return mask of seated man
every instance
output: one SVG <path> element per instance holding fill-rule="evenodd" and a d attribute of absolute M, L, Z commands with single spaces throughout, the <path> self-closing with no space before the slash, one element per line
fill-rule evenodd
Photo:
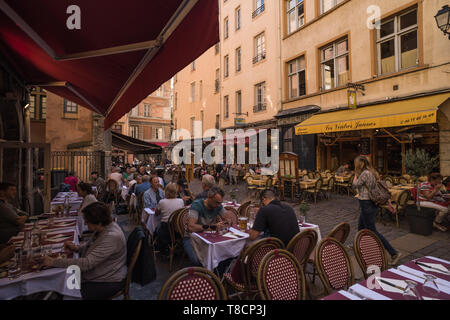
<path fill-rule="evenodd" d="M 214 185 L 215 187 L 215 180 L 213 176 L 208 174 L 205 174 L 202 178 L 202 187 L 203 191 L 195 197 L 195 200 L 202 199 L 204 199 L 208 197 L 208 192 Z"/>
<path fill-rule="evenodd" d="M 341 166 L 337 169 L 336 174 L 338 176 L 344 176 L 350 172 L 350 167 L 349 163 L 345 163 L 345 164 Z"/>
<path fill-rule="evenodd" d="M 276 197 L 274 191 L 270 190 L 266 190 L 262 192 L 261 199 L 263 206 L 258 212 L 255 219 L 252 229 L 250 231 L 250 240 L 255 240 L 259 237 L 261 233 L 266 231 L 272 237 L 279 238 L 286 246 L 296 234 L 300 232 L 298 221 L 293 208 L 280 202 Z"/>
<path fill-rule="evenodd" d="M 218 187 L 212 187 L 208 192 L 208 197 L 205 199 L 199 199 L 194 201 L 189 210 L 188 231 L 183 240 L 184 247 L 192 266 L 201 266 L 201 265 L 193 248 L 191 241 L 191 233 L 196 232 L 201 232 L 211 226 L 218 228 L 222 227 L 224 221 L 218 221 L 218 217 L 225 219 L 226 210 L 223 208 L 222 203 L 224 195 L 224 191 Z"/>
<path fill-rule="evenodd" d="M 9 203 L 9 201 L 13 201 L 16 197 L 17 189 L 15 185 L 10 183 L 0 183 L 0 244 L 4 244 L 8 242 L 11 237 L 15 236 L 19 233 L 27 219 L 26 213 L 16 208 Z"/>
<path fill-rule="evenodd" d="M 161 200 L 165 198 L 164 192 L 160 187 L 160 182 L 157 176 L 153 176 L 151 179 L 150 184 L 150 188 L 146 191 L 144 193 L 144 208 L 156 209 L 157 206 L 160 201 Z"/>
<path fill-rule="evenodd" d="M 448 212 L 448 208 L 449 202 L 444 199 L 441 190 L 442 186 L 442 182 L 443 176 L 439 173 L 431 173 L 428 178 L 428 182 L 424 182 L 419 185 L 419 194 L 420 206 L 436 209 L 438 213 L 433 224 L 434 227 L 439 230 L 444 232 L 447 231 L 447 227 L 443 225 L 444 220 L 447 216 Z"/>

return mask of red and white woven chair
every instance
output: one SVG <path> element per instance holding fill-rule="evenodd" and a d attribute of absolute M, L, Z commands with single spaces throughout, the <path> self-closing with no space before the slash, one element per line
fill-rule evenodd
<path fill-rule="evenodd" d="M 260 296 L 264 300 L 305 300 L 305 277 L 301 265 L 295 256 L 287 250 L 281 250 L 277 249 L 271 251 L 265 255 L 259 266 L 257 278 L 257 284 Z"/>
<path fill-rule="evenodd" d="M 315 257 L 315 262 L 316 268 L 324 286 L 327 294 L 329 294 L 334 290 L 346 289 L 354 284 L 354 275 L 349 256 L 345 249 L 341 243 L 332 238 L 325 238 L 318 244 Z"/>
<path fill-rule="evenodd" d="M 169 245 L 170 254 L 169 261 L 169 272 L 172 272 L 174 253 L 175 255 L 175 250 L 181 243 L 184 233 L 180 234 L 178 226 L 179 218 L 180 215 L 189 211 L 185 208 L 181 208 L 176 210 L 170 214 L 168 221 L 169 230 L 170 238 L 171 241 Z"/>
<path fill-rule="evenodd" d="M 355 236 L 353 248 L 354 248 L 355 256 L 358 263 L 366 279 L 374 272 L 368 273 L 368 266 L 377 266 L 381 272 L 388 268 L 388 263 L 386 253 L 383 245 L 381 241 L 377 235 L 371 231 L 367 229 L 360 230 Z"/>
<path fill-rule="evenodd" d="M 240 255 L 241 282 L 235 281 L 230 273 L 225 273 L 224 278 L 227 284 L 231 286 L 236 291 L 240 293 L 244 293 L 246 299 L 250 299 L 250 295 L 256 295 L 258 292 L 256 281 L 258 270 L 260 263 L 266 254 L 271 251 L 277 249 L 284 249 L 284 245 L 282 241 L 276 238 L 269 237 L 254 242 L 254 243 L 242 251 Z"/>
<path fill-rule="evenodd" d="M 164 284 L 158 296 L 158 300 L 226 300 L 227 296 L 225 290 L 217 276 L 208 270 L 200 267 L 190 267 L 181 270 L 172 275 Z"/>
<path fill-rule="evenodd" d="M 350 226 L 348 223 L 344 222 L 343 222 L 334 227 L 333 230 L 329 233 L 328 237 L 331 238 L 333 238 L 339 242 L 344 245 L 349 235 L 350 231 Z"/>

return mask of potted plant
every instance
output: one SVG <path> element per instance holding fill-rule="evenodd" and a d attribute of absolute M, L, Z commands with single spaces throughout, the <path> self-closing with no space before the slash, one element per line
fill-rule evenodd
<path fill-rule="evenodd" d="M 309 203 L 304 200 L 300 202 L 299 209 L 301 215 L 304 216 L 304 222 L 306 222 L 307 218 L 307 213 L 310 209 L 310 207 Z"/>
<path fill-rule="evenodd" d="M 416 206 L 410 206 L 406 207 L 406 213 L 410 227 L 410 232 L 423 235 L 430 235 L 432 232 L 432 227 L 435 215 L 435 210 L 430 208 L 421 207 L 419 199 L 419 182 L 417 182 L 415 187 L 416 199 Z M 415 152 L 411 149 L 405 153 L 405 168 L 408 174 L 413 175 L 417 177 L 426 176 L 431 172 L 439 170 L 439 156 L 432 156 L 423 149 L 417 149 Z"/>

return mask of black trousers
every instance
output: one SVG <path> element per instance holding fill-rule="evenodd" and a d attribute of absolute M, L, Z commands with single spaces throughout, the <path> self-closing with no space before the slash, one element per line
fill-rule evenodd
<path fill-rule="evenodd" d="M 82 282 L 80 290 L 83 300 L 103 300 L 108 299 L 112 297 L 122 289 L 124 288 L 126 282 L 125 278 L 122 282 Z"/>
<path fill-rule="evenodd" d="M 163 252 L 167 250 L 171 240 L 170 239 L 170 234 L 169 230 L 168 223 L 164 222 L 161 222 L 156 232 L 156 249 Z"/>

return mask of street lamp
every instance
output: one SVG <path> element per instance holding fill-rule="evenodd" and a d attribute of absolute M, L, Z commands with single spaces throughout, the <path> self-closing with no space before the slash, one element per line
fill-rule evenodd
<path fill-rule="evenodd" d="M 437 13 L 435 17 L 438 28 L 446 35 L 449 35 L 449 39 L 450 39 L 450 35 L 449 31 L 450 27 L 450 9 L 448 5 L 444 5 Z"/>

